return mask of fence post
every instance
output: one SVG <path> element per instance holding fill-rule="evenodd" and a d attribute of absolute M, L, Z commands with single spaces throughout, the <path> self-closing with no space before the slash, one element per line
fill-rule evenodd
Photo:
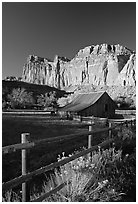
<path fill-rule="evenodd" d="M 109 130 L 109 140 L 112 136 L 112 130 Z M 112 124 L 113 123 L 109 122 L 109 128 L 111 128 Z"/>
<path fill-rule="evenodd" d="M 126 119 L 126 127 L 128 127 L 128 121 Z"/>
<path fill-rule="evenodd" d="M 30 197 L 29 193 L 29 189 L 27 189 L 27 183 L 22 183 L 22 202 L 26 202 L 30 200 L 29 197 Z M 27 157 L 26 159 L 27 154 L 26 149 L 23 149 L 22 152 L 22 175 L 26 175 L 27 171 L 26 166 L 27 160 L 26 162 Z M 21 143 L 27 143 L 28 141 L 29 135 L 31 134 L 27 133 L 22 133 L 21 136 Z"/>
<path fill-rule="evenodd" d="M 93 135 L 88 135 L 88 148 L 91 148 L 92 136 Z M 92 121 L 89 125 L 89 131 L 92 131 Z M 89 153 L 88 155 L 88 159 L 90 157 L 91 153 Z"/>

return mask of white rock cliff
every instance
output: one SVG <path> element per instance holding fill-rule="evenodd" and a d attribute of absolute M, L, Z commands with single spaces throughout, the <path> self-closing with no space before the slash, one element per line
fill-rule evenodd
<path fill-rule="evenodd" d="M 75 57 L 71 60 L 63 57 L 55 56 L 54 61 L 50 61 L 50 60 L 33 55 L 29 56 L 26 63 L 23 68 L 22 80 L 26 82 L 38 84 L 42 84 L 52 86 L 60 89 L 64 89 L 67 87 L 77 85 L 84 85 L 91 84 L 95 86 L 105 86 L 103 85 L 111 86 L 115 85 L 126 86 L 136 86 L 136 56 L 134 52 L 127 48 L 120 45 L 114 45 L 102 44 L 100 45 L 92 45 L 80 50 Z"/>

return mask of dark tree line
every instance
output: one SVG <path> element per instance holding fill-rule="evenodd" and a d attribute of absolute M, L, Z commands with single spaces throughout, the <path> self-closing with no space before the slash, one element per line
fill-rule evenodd
<path fill-rule="evenodd" d="M 34 97 L 32 92 L 27 92 L 26 89 L 22 88 L 17 88 L 12 90 L 10 94 L 7 89 L 3 89 L 2 92 L 2 108 L 5 109 L 27 109 L 35 107 L 41 107 L 42 109 L 50 107 L 55 108 L 57 107 L 57 95 L 55 91 L 54 91 L 47 93 L 39 95 L 36 97 Z"/>

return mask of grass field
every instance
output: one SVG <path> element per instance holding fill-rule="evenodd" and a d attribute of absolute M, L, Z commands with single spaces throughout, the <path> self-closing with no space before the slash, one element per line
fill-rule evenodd
<path fill-rule="evenodd" d="M 11 144 L 20 143 L 21 133 L 25 132 L 29 132 L 31 136 L 30 140 L 37 140 L 57 136 L 66 135 L 88 129 L 88 126 L 83 126 L 78 122 L 62 120 L 56 117 L 44 116 L 23 116 L 19 115 L 18 117 L 14 115 L 10 116 L 5 116 L 3 113 L 2 124 L 2 140 L 3 146 L 9 145 Z M 28 160 L 27 163 L 27 167 L 28 171 L 32 171 L 50 163 L 57 161 L 58 155 L 65 151 L 65 156 L 75 151 L 87 146 L 88 140 L 86 136 L 82 138 L 76 138 L 68 140 L 59 141 L 59 142 L 46 143 L 40 146 L 30 149 L 27 156 Z M 21 175 L 21 151 L 10 154 L 4 155 L 3 160 L 2 170 L 3 181 L 7 181 L 20 175 Z M 116 141 L 116 147 L 123 150 L 122 155 L 129 155 L 134 154 L 135 144 L 135 127 L 130 131 L 127 127 L 123 131 L 123 139 Z M 31 188 L 36 188 L 38 192 L 47 176 L 51 174 L 49 171 L 46 175 L 44 174 L 36 177 L 31 180 L 30 185 Z M 93 145 L 99 144 L 102 141 L 107 137 L 108 137 L 108 133 L 100 134 L 95 134 L 91 144 Z M 130 136 L 132 131 L 133 139 L 126 140 L 128 134 L 130 138 Z M 92 127 L 93 129 L 102 128 L 103 125 L 99 127 L 97 125 Z M 130 197 L 134 197 L 130 191 Z M 18 191 L 20 189 L 18 186 L 18 189 L 13 189 Z M 113 133 L 117 135 L 117 131 Z M 135 185 L 133 191 L 135 190 Z"/>
<path fill-rule="evenodd" d="M 51 120 L 50 117 L 39 117 L 41 116 L 34 117 L 26 116 L 28 117 L 22 116 L 17 117 L 13 116 L 3 116 L 2 121 L 2 145 L 5 146 L 13 144 L 20 143 L 21 141 L 21 133 L 28 132 L 30 133 L 30 137 L 31 141 L 41 139 L 70 134 L 82 130 L 81 124 L 80 126 L 72 125 L 72 121 L 60 121 L 55 119 Z M 88 139 L 85 138 L 77 143 L 76 140 L 57 142 L 53 144 L 50 143 L 39 146 L 30 150 L 28 155 L 29 161 L 29 166 L 28 164 L 29 172 L 42 166 L 50 163 L 56 161 L 58 154 L 64 152 L 69 153 L 77 149 L 82 145 L 86 145 Z M 21 174 L 21 155 L 20 151 L 15 153 L 14 153 L 3 156 L 3 163 L 2 167 L 3 181 L 9 180 Z"/>
<path fill-rule="evenodd" d="M 28 116 L 7 116 L 3 115 L 2 122 L 2 145 L 5 146 L 13 144 L 20 143 L 21 141 L 21 133 L 29 132 L 31 141 L 47 138 L 64 135 L 66 135 L 88 129 L 88 126 L 83 126 L 79 123 L 70 121 L 60 120 L 55 117 L 50 118 L 49 116 L 32 116 L 34 117 Z M 75 151 L 80 149 L 84 146 L 87 146 L 87 137 L 83 137 L 80 141 L 80 138 L 79 138 L 51 143 L 47 143 L 29 150 L 28 156 L 29 160 L 28 165 L 28 170 L 31 171 L 56 161 L 59 154 L 63 152 L 67 155 Z M 3 157 L 3 162 L 2 169 L 3 181 L 6 181 L 18 176 L 21 174 L 21 152 L 19 151 L 14 153 L 5 155 Z M 103 136 L 99 135 L 93 143 L 97 143 L 98 144 Z"/>

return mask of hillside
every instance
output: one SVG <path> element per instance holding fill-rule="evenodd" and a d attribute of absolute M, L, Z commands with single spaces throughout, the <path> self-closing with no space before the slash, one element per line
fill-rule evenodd
<path fill-rule="evenodd" d="M 9 94 L 12 90 L 13 89 L 22 88 L 26 89 L 27 92 L 32 92 L 34 97 L 38 96 L 36 95 L 45 94 L 47 92 L 49 92 L 56 91 L 56 92 L 58 96 L 59 97 L 63 96 L 65 93 L 65 91 L 56 89 L 55 87 L 51 87 L 46 85 L 40 85 L 28 83 L 20 81 L 8 81 L 2 80 L 2 89 L 7 91 Z"/>

